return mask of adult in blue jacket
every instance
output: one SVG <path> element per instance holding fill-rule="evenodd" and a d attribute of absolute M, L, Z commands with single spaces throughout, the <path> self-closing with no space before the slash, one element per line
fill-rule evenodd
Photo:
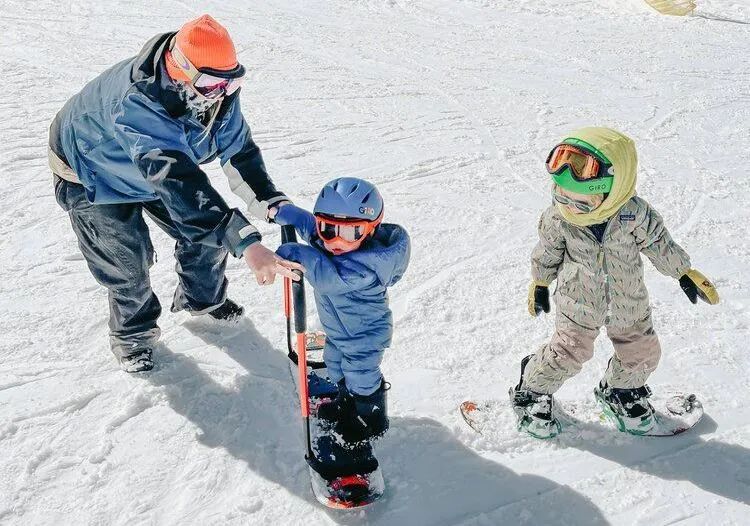
<path fill-rule="evenodd" d="M 260 284 L 272 284 L 276 274 L 297 278 L 291 270 L 300 266 L 282 259 L 260 244 L 261 236 L 237 208 L 230 208 L 199 166 L 219 158 L 233 191 L 244 199 L 253 215 L 267 216 L 268 211 L 288 203 L 284 194 L 276 189 L 266 170 L 261 154 L 240 111 L 239 88 L 244 72 L 227 31 L 207 14 L 184 25 L 179 31 L 158 35 L 146 43 L 139 55 L 120 62 L 97 77 L 66 103 L 50 126 L 49 159 L 53 173 L 57 202 L 68 212 L 82 252 L 95 279 L 109 290 L 111 348 L 124 370 L 134 372 L 152 369 L 152 349 L 160 333 L 156 322 L 162 308 L 150 285 L 148 270 L 155 256 L 142 212 L 176 240 L 175 254 L 179 279 L 171 311 L 187 310 L 193 314 L 208 314 L 219 319 L 236 319 L 243 309 L 226 297 L 227 281 L 224 274 L 228 253 L 244 259 Z"/>

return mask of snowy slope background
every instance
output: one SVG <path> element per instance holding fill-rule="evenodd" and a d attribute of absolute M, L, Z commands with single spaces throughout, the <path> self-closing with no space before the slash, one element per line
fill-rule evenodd
<path fill-rule="evenodd" d="M 747 524 L 750 507 L 750 308 L 748 223 L 750 219 L 750 4 L 745 0 L 698 0 L 703 17 L 672 18 L 660 16 L 638 0 L 428 0 L 196 2 L 0 0 L 2 95 L 0 99 L 0 469 L 0 524 L 574 524 Z M 232 329 L 167 311 L 176 282 L 171 238 L 151 227 L 159 258 L 151 277 L 164 308 L 157 368 L 147 376 L 122 374 L 108 349 L 106 292 L 93 281 L 80 254 L 65 214 L 55 203 L 46 159 L 47 127 L 56 112 L 81 86 L 111 64 L 135 53 L 152 34 L 173 29 L 206 11 L 228 26 L 249 73 L 241 102 L 274 179 L 299 205 L 310 206 L 324 181 L 350 174 L 377 182 L 386 200 L 386 220 L 404 225 L 413 237 L 413 258 L 408 274 L 390 293 L 397 329 L 383 366 L 390 383 L 391 431 L 377 448 L 388 483 L 388 497 L 366 512 L 346 513 L 322 510 L 310 493 L 295 396 L 285 354 L 280 286 L 260 288 L 240 261 L 229 262 L 230 296 L 247 307 L 247 319 Z M 713 278 L 723 297 L 720 306 L 690 305 L 675 282 L 646 265 L 656 327 L 664 350 L 663 362 L 649 383 L 655 391 L 690 390 L 704 400 L 707 416 L 695 431 L 669 440 L 622 436 L 598 426 L 591 391 L 604 369 L 612 345 L 600 337 L 595 358 L 558 394 L 561 402 L 583 410 L 580 429 L 545 443 L 515 433 L 510 409 L 500 419 L 497 432 L 480 438 L 462 423 L 456 405 L 466 398 L 505 400 L 522 358 L 550 335 L 553 317 L 531 320 L 525 306 L 529 254 L 535 242 L 537 217 L 549 201 L 544 157 L 559 136 L 575 126 L 612 125 L 635 138 L 640 152 L 639 193 L 657 208 L 700 270 Z M 239 206 L 217 164 L 207 171 L 229 201 Z M 280 239 L 276 228 L 264 225 L 265 244 L 275 247 Z"/>

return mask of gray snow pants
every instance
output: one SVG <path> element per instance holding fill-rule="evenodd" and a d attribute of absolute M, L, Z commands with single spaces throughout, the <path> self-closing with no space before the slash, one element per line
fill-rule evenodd
<path fill-rule="evenodd" d="M 116 357 L 126 356 L 145 348 L 151 348 L 159 338 L 160 332 L 156 322 L 161 312 L 161 306 L 150 285 L 149 268 L 154 263 L 154 251 L 142 213 L 146 212 L 155 223 L 175 240 L 176 269 L 179 279 L 172 306 L 172 311 L 187 310 L 195 314 L 207 313 L 218 307 L 225 301 L 227 284 L 225 270 L 228 252 L 224 249 L 190 242 L 179 233 L 161 200 L 133 203 L 94 205 L 88 201 L 83 186 L 63 179 L 54 175 L 56 201 L 68 213 L 82 253 L 94 278 L 108 290 L 110 314 L 109 323 L 111 348 Z"/>
<path fill-rule="evenodd" d="M 533 356 L 526 366 L 524 373 L 523 386 L 528 389 L 540 393 L 551 394 L 557 391 L 565 381 L 580 372 L 584 363 L 593 357 L 594 342 L 600 331 L 582 327 L 572 322 L 563 323 L 558 319 L 555 332 L 549 343 Z M 643 386 L 647 379 L 657 366 L 661 355 L 660 345 L 649 315 L 629 328 L 607 327 L 607 334 L 614 346 L 614 354 L 610 360 L 604 378 L 609 387 L 618 388 L 635 388 Z"/>

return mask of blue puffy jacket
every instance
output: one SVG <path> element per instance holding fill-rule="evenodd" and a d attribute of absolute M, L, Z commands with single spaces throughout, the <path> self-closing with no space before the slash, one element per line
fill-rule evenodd
<path fill-rule="evenodd" d="M 88 200 L 95 204 L 138 202 L 162 199 L 181 234 L 192 241 L 224 247 L 238 257 L 249 244 L 260 239 L 260 235 L 238 209 L 231 209 L 214 188 L 199 166 L 218 158 L 229 178 L 231 189 L 249 203 L 262 200 L 271 203 L 284 199 L 284 195 L 275 188 L 266 171 L 261 154 L 242 115 L 237 91 L 223 100 L 210 129 L 191 115 L 166 73 L 163 55 L 174 33 L 166 33 L 155 37 L 145 45 L 139 55 L 116 64 L 89 83 L 62 108 L 51 125 L 49 143 L 52 150 L 73 169 L 85 188 Z"/>
<path fill-rule="evenodd" d="M 408 265 L 410 254 L 410 241 L 407 232 L 400 226 L 393 224 L 381 224 L 373 237 L 364 242 L 358 250 L 335 256 L 326 251 L 317 235 L 314 216 L 310 213 L 293 205 L 280 207 L 274 221 L 281 225 L 293 225 L 301 237 L 310 244 L 287 243 L 278 248 L 277 253 L 283 258 L 299 262 L 306 268 L 305 277 L 313 287 L 320 320 L 326 332 L 328 341 L 342 351 L 380 350 L 390 346 L 393 328 L 392 314 L 388 305 L 387 288 L 400 280 Z"/>

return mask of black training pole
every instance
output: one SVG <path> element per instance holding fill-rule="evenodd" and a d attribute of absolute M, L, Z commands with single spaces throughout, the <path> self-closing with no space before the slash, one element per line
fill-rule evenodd
<path fill-rule="evenodd" d="M 294 272 L 299 276 L 299 282 L 287 277 L 284 278 L 284 304 L 287 327 L 287 338 L 289 350 L 289 357 L 298 365 L 298 378 L 301 414 L 303 422 L 303 431 L 306 449 L 306 458 L 314 460 L 314 454 L 312 450 L 310 425 L 309 420 L 309 392 L 307 370 L 306 341 L 306 309 L 303 272 L 295 270 Z M 282 229 L 282 242 L 296 242 L 296 235 L 293 227 L 285 226 Z M 297 352 L 295 353 L 292 345 L 291 332 L 291 316 L 290 310 L 293 306 L 294 330 L 297 342 Z"/>
<path fill-rule="evenodd" d="M 296 366 L 298 363 L 298 352 L 295 350 L 293 336 L 295 331 L 293 331 L 293 321 L 295 326 L 305 327 L 304 332 L 306 336 L 306 303 L 304 283 L 301 277 L 298 283 L 285 277 L 284 284 L 284 295 L 286 322 L 287 342 L 288 357 Z M 281 226 L 281 243 L 297 242 L 297 237 L 294 227 L 290 225 Z M 321 361 L 308 361 L 306 365 L 312 369 L 320 369 L 325 367 L 325 363 Z M 294 305 L 294 321 L 291 312 Z M 301 349 L 298 345 L 296 349 Z"/>

